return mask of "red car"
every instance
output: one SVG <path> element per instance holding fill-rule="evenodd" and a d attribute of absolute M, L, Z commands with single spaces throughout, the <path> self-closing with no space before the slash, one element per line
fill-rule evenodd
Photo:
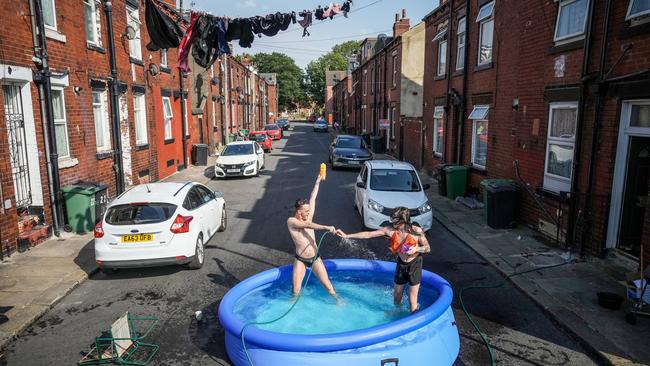
<path fill-rule="evenodd" d="M 282 128 L 276 124 L 268 124 L 265 126 L 265 130 L 268 136 L 272 138 L 274 140 L 279 140 L 281 139 L 283 135 Z"/>
<path fill-rule="evenodd" d="M 249 133 L 249 140 L 255 141 L 261 146 L 263 150 L 270 153 L 272 149 L 272 141 L 271 137 L 268 136 L 266 131 L 253 131 Z"/>
<path fill-rule="evenodd" d="M 309 122 L 312 123 L 316 121 L 317 119 L 318 118 L 314 115 L 310 115 L 308 119 Z"/>

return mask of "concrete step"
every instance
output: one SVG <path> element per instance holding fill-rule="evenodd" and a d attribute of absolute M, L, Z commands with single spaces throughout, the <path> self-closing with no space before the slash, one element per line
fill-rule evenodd
<path fill-rule="evenodd" d="M 43 242 L 52 235 L 51 230 L 51 225 L 36 225 L 28 231 L 19 234 L 17 241 L 18 243 L 18 251 L 23 252 L 34 246 L 35 246 Z"/>

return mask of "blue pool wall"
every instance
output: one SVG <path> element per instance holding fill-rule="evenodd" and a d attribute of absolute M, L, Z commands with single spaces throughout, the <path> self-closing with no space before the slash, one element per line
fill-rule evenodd
<path fill-rule="evenodd" d="M 384 360 L 394 358 L 399 360 L 400 364 L 413 365 L 452 365 L 458 354 L 460 345 L 458 332 L 451 307 L 453 293 L 450 285 L 445 279 L 428 271 L 423 271 L 422 285 L 438 292 L 439 297 L 433 304 L 417 313 L 389 323 L 365 329 L 335 334 L 305 335 L 279 333 L 260 329 L 253 326 L 248 327 L 245 334 L 246 346 L 255 366 L 272 365 L 294 365 L 307 364 L 316 366 L 337 364 L 378 365 Z M 292 265 L 264 271 L 245 280 L 230 290 L 222 300 L 219 309 L 219 319 L 225 330 L 225 338 L 228 355 L 233 363 L 237 366 L 249 365 L 241 343 L 241 330 L 245 323 L 232 312 L 238 300 L 252 291 L 277 280 L 290 280 Z M 324 260 L 328 272 L 341 271 L 371 271 L 392 274 L 395 268 L 395 262 L 376 261 L 353 259 Z M 312 285 L 319 285 L 316 280 Z"/>

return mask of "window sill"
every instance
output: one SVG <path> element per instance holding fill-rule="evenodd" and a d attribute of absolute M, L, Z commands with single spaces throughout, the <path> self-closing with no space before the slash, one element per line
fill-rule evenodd
<path fill-rule="evenodd" d="M 149 149 L 150 145 L 147 143 L 143 144 L 136 144 L 136 151 L 140 151 Z"/>
<path fill-rule="evenodd" d="M 62 34 L 55 30 L 46 27 L 45 32 L 46 37 L 60 42 L 62 43 L 66 43 L 66 36 Z"/>
<path fill-rule="evenodd" d="M 492 69 L 493 67 L 493 62 L 489 62 L 484 64 L 478 65 L 474 67 L 474 72 L 477 72 L 485 70 Z"/>
<path fill-rule="evenodd" d="M 113 150 L 109 150 L 107 151 L 98 151 L 96 154 L 96 159 L 98 160 L 102 160 L 107 159 L 113 157 L 114 153 L 114 151 Z"/>
<path fill-rule="evenodd" d="M 65 157 L 67 158 L 60 158 L 58 161 L 58 165 L 59 169 L 63 169 L 73 167 L 79 164 L 79 163 L 78 159 L 70 157 Z"/>
<path fill-rule="evenodd" d="M 470 167 L 471 171 L 482 175 L 487 175 L 487 171 L 485 167 L 479 166 L 474 164 L 470 164 Z"/>
<path fill-rule="evenodd" d="M 104 54 L 106 53 L 106 50 L 102 47 L 95 45 L 96 44 L 86 43 L 87 49 L 98 52 Z"/>
<path fill-rule="evenodd" d="M 129 57 L 129 60 L 131 64 L 136 64 L 141 66 L 145 66 L 144 65 L 143 61 L 132 57 Z"/>
<path fill-rule="evenodd" d="M 452 73 L 452 77 L 460 76 L 464 75 L 464 69 L 459 69 L 457 70 Z"/>
<path fill-rule="evenodd" d="M 434 152 L 433 157 L 434 158 L 440 160 L 442 158 L 442 154 L 440 153 Z"/>
<path fill-rule="evenodd" d="M 444 75 L 438 75 L 434 77 L 434 81 L 437 81 L 446 79 L 446 74 L 442 74 Z"/>
<path fill-rule="evenodd" d="M 640 18 L 632 19 L 627 22 L 622 28 L 620 32 L 620 38 L 626 38 L 646 34 L 650 32 L 650 17 L 646 18 L 638 19 Z"/>
<path fill-rule="evenodd" d="M 562 200 L 562 196 L 558 193 L 553 191 L 551 191 L 542 187 L 538 187 L 535 191 L 537 194 L 543 197 L 558 201 L 558 200 Z"/>
<path fill-rule="evenodd" d="M 175 142 L 175 139 L 173 138 L 169 139 L 165 139 L 164 142 L 165 145 L 171 144 Z"/>
<path fill-rule="evenodd" d="M 585 39 L 581 38 L 570 42 L 564 42 L 560 43 L 556 42 L 550 47 L 547 50 L 546 54 L 551 55 L 565 52 L 573 50 L 580 49 L 584 47 L 584 40 Z"/>
<path fill-rule="evenodd" d="M 160 71 L 165 73 L 169 74 L 171 73 L 171 69 L 165 66 L 161 66 L 160 69 Z"/>

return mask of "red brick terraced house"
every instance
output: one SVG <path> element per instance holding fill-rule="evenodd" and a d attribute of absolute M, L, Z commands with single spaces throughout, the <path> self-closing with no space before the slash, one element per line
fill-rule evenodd
<path fill-rule="evenodd" d="M 607 254 L 637 259 L 643 245 L 647 264 L 650 259 L 650 49 L 650 4 L 636 0 L 617 1 L 573 0 L 549 1 L 473 0 L 469 1 L 446 1 L 425 17 L 426 35 L 424 121 L 434 143 L 425 147 L 425 170 L 431 173 L 441 162 L 470 166 L 468 185 L 471 192 L 479 192 L 480 182 L 487 178 L 510 178 L 526 183 L 518 195 L 519 221 L 582 253 L 600 256 Z"/>

